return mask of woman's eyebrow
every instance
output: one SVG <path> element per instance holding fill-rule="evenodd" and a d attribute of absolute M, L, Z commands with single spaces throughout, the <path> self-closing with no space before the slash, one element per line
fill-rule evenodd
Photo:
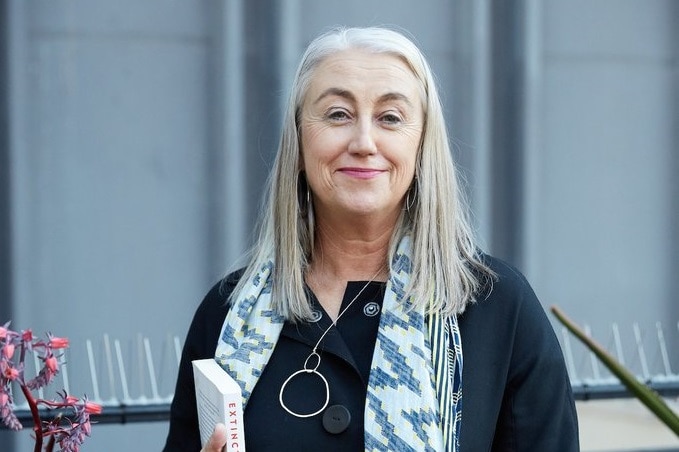
<path fill-rule="evenodd" d="M 313 103 L 316 104 L 326 97 L 331 96 L 336 96 L 344 98 L 351 101 L 355 101 L 355 97 L 350 91 L 334 87 L 332 87 L 325 90 Z"/>
<path fill-rule="evenodd" d="M 340 88 L 332 87 L 327 89 L 322 93 L 319 96 L 313 103 L 316 104 L 326 97 L 331 96 L 336 96 L 344 98 L 355 103 L 356 98 L 350 91 Z M 378 102 L 382 103 L 390 101 L 401 101 L 412 107 L 413 105 L 409 98 L 405 95 L 399 92 L 389 92 L 382 95 L 378 98 Z"/>
<path fill-rule="evenodd" d="M 378 101 L 381 103 L 391 101 L 401 101 L 405 103 L 410 107 L 414 106 L 413 105 L 410 100 L 407 96 L 399 92 L 388 92 L 379 97 Z"/>

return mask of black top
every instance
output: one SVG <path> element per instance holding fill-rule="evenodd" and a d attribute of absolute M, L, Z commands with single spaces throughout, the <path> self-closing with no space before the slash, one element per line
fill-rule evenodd
<path fill-rule="evenodd" d="M 369 372 L 379 323 L 379 313 L 384 293 L 385 284 L 372 282 L 323 339 L 318 349 L 321 360 L 318 371 L 328 382 L 330 397 L 328 407 L 340 405 L 349 410 L 351 420 L 341 433 L 330 434 L 323 425 L 324 413 L 308 418 L 298 418 L 284 411 L 279 402 L 279 392 L 286 379 L 295 372 L 303 368 L 304 363 L 323 333 L 333 323 L 314 296 L 310 293 L 315 312 L 322 314 L 318 322 L 293 324 L 286 321 L 272 355 L 257 383 L 246 406 L 244 417 L 246 447 L 248 451 L 260 451 L 281 450 L 279 446 L 284 444 L 286 449 L 292 451 L 363 451 L 364 438 L 363 419 Z M 289 409 L 300 414 L 315 412 L 322 407 L 326 396 L 325 385 L 318 375 L 303 373 L 294 377 L 285 387 L 284 401 Z M 349 282 L 343 298 L 341 310 L 357 295 L 368 282 Z M 309 440 L 309 436 L 319 439 L 320 443 Z M 266 428 L 262 427 L 264 413 Z"/>
<path fill-rule="evenodd" d="M 459 317 L 464 359 L 461 451 L 579 451 L 576 411 L 560 347 L 544 312 L 528 283 L 518 271 L 496 259 L 487 256 L 487 262 L 500 278 Z M 335 429 L 323 426 L 324 412 L 312 418 L 299 419 L 281 409 L 278 398 L 281 385 L 290 375 L 301 368 L 311 349 L 331 321 L 311 293 L 314 308 L 323 315 L 318 322 L 285 324 L 271 359 L 254 389 L 245 411 L 245 434 L 247 450 L 251 452 L 274 450 L 297 451 L 363 451 L 363 416 L 368 374 L 375 341 L 384 289 L 384 283 L 372 283 L 322 341 L 320 371 L 329 383 L 330 401 L 326 419 L 335 417 Z M 197 310 L 185 342 L 171 413 L 170 430 L 164 451 L 200 451 L 191 360 L 214 357 L 218 336 L 228 309 L 225 302 L 241 275 L 237 273 L 229 276 L 209 292 Z M 284 399 L 290 408 L 302 413 L 315 411 L 322 406 L 325 396 L 325 386 L 317 375 L 304 374 L 293 379 L 286 387 Z M 351 301 L 365 283 L 351 282 L 347 287 L 342 306 Z M 351 419 L 346 423 L 345 410 Z"/>

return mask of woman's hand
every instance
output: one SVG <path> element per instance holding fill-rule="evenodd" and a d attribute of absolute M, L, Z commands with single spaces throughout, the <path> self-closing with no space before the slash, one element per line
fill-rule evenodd
<path fill-rule="evenodd" d="M 221 452 L 226 444 L 227 440 L 227 432 L 225 424 L 218 423 L 204 448 L 200 452 Z"/>

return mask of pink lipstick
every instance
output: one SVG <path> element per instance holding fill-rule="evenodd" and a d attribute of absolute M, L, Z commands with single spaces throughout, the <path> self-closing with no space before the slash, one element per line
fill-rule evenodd
<path fill-rule="evenodd" d="M 340 168 L 338 171 L 348 176 L 360 179 L 370 179 L 382 174 L 384 170 L 369 168 L 345 167 L 346 168 Z"/>

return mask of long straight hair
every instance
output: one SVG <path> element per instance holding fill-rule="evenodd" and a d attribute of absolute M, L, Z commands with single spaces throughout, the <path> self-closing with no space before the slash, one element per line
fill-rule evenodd
<path fill-rule="evenodd" d="M 407 199 L 391 238 L 388 259 L 390 265 L 400 239 L 409 234 L 412 240 L 412 272 L 405 299 L 410 301 L 409 309 L 424 306 L 426 311 L 436 311 L 446 315 L 460 314 L 481 289 L 494 278 L 493 272 L 482 262 L 469 222 L 467 205 L 464 201 L 449 146 L 444 117 L 433 74 L 423 55 L 413 42 L 397 31 L 379 27 L 365 28 L 337 28 L 319 36 L 309 44 L 298 67 L 284 115 L 282 135 L 271 175 L 258 238 L 250 254 L 250 260 L 230 299 L 235 300 L 255 275 L 272 260 L 274 264 L 271 286 L 274 308 L 283 316 L 292 321 L 311 319 L 312 313 L 305 292 L 304 276 L 313 257 L 314 233 L 313 207 L 304 175 L 301 171 L 300 114 L 314 71 L 325 58 L 336 53 L 351 49 L 396 56 L 406 64 L 419 82 L 424 113 L 424 124 L 413 183 L 408 192 Z"/>

